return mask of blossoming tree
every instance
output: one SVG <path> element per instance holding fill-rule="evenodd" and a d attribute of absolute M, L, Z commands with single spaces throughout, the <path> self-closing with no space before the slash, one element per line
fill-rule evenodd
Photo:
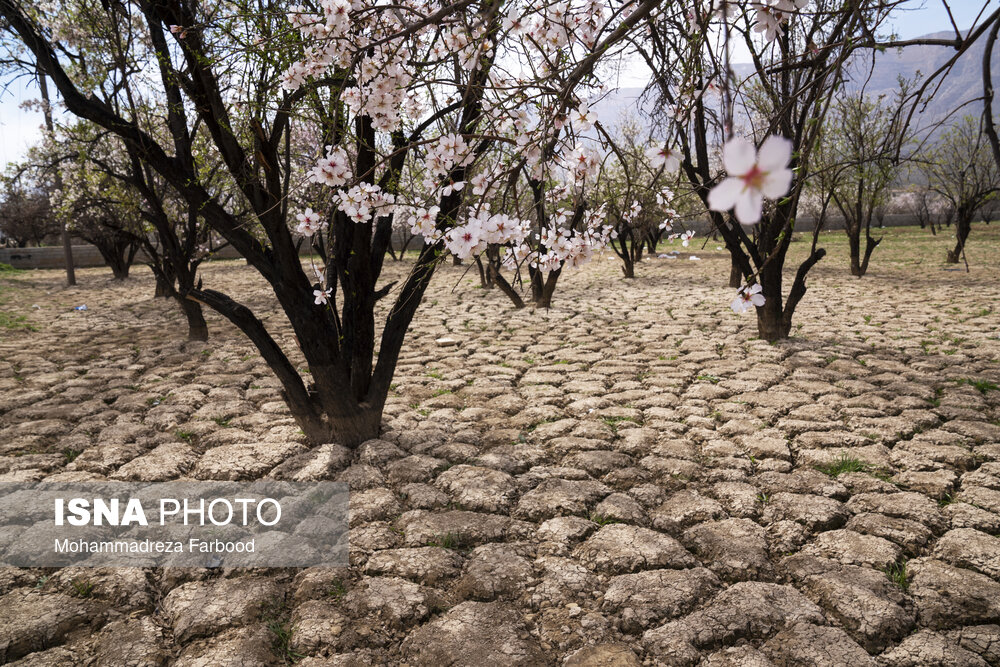
<path fill-rule="evenodd" d="M 712 227 L 720 233 L 745 282 L 733 309 L 740 311 L 745 303 L 755 305 L 759 335 L 769 341 L 789 336 L 794 312 L 806 291 L 806 274 L 826 253 L 816 247 L 798 268 L 787 294 L 783 291 L 785 259 L 794 230 L 801 190 L 810 169 L 810 155 L 834 94 L 843 81 L 845 65 L 858 50 L 867 47 L 897 3 L 871 0 L 847 4 L 822 0 L 770 0 L 766 2 L 700 2 L 665 13 L 650 22 L 650 34 L 640 47 L 655 76 L 653 82 L 670 117 L 664 149 L 679 159 L 682 172 L 709 209 Z M 745 46 L 753 62 L 752 75 L 739 78 L 730 66 L 731 40 Z M 723 143 L 719 158 L 712 150 Z"/>
<path fill-rule="evenodd" d="M 147 167 L 161 176 L 269 282 L 309 368 L 309 385 L 262 321 L 237 298 L 198 284 L 182 295 L 216 309 L 249 336 L 280 381 L 288 407 L 310 441 L 355 445 L 378 434 L 382 410 L 407 329 L 444 247 L 473 250 L 473 225 L 493 230 L 497 214 L 478 206 L 467 186 L 479 160 L 498 144 L 517 146 L 500 171 L 483 176 L 490 183 L 527 171 L 540 176 L 565 158 L 558 128 L 583 102 L 576 92 L 591 83 L 598 62 L 659 7 L 660 2 L 628 0 L 619 4 L 463 0 L 450 4 L 419 2 L 377 5 L 325 0 L 314 9 L 294 8 L 286 15 L 261 11 L 256 3 L 226 2 L 199 4 L 183 0 L 148 3 L 92 3 L 74 0 L 37 6 L 0 0 L 5 31 L 54 82 L 68 110 L 118 135 Z M 128 76 L 142 76 L 146 102 L 159 101 L 160 114 L 150 117 L 134 113 L 129 104 L 109 105 L 101 100 L 120 94 L 119 77 L 75 70 L 73 56 L 80 43 L 79 25 L 97 25 L 105 34 L 123 36 L 120 57 L 135 65 Z M 330 206 L 289 212 L 287 192 L 304 184 L 291 180 L 290 129 L 303 114 L 320 124 L 323 141 L 310 179 L 331 189 Z M 379 282 L 394 217 L 401 206 L 416 208 L 434 227 L 409 275 L 399 285 Z M 251 215 L 239 216 L 208 186 L 196 167 L 193 137 L 200 132 L 211 139 L 204 148 L 216 156 Z M 430 182 L 423 192 L 400 192 L 399 175 L 407 160 L 423 160 Z M 295 230 L 324 250 L 317 275 L 300 263 Z M 392 295 L 393 300 L 377 337 L 375 303 Z M 526 108 L 531 110 L 532 131 L 518 127 Z M 152 131 L 153 125 L 170 130 L 165 140 Z"/>

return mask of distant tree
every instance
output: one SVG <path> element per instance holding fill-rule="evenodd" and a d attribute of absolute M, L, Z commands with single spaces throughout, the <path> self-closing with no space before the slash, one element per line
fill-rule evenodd
<path fill-rule="evenodd" d="M 661 165 L 654 167 L 648 153 L 657 151 L 657 146 L 651 149 L 640 137 L 640 127 L 636 123 L 625 122 L 612 137 L 616 149 L 610 153 L 602 165 L 598 186 L 593 198 L 595 203 L 607 207 L 607 221 L 615 230 L 608 244 L 622 262 L 622 270 L 625 278 L 635 278 L 635 266 L 648 248 L 655 249 L 656 242 L 670 226 L 677 213 L 672 208 L 673 191 L 669 188 L 676 182 L 676 175 Z"/>
<path fill-rule="evenodd" d="M 860 94 L 842 95 L 835 104 L 824 135 L 827 145 L 821 153 L 828 163 L 824 166 L 833 174 L 830 193 L 832 200 L 843 217 L 849 244 L 851 274 L 858 277 L 865 275 L 872 253 L 882 240 L 871 235 L 871 225 L 874 218 L 881 225 L 892 186 L 900 170 L 897 148 L 904 143 L 904 128 L 900 114 L 893 112 L 907 93 L 907 87 L 903 85 L 894 104 L 886 101 L 886 96 L 871 97 Z M 865 238 L 865 248 L 861 249 L 862 231 Z"/>
<path fill-rule="evenodd" d="M 972 116 L 967 116 L 942 135 L 926 156 L 925 166 L 930 190 L 936 193 L 947 202 L 953 212 L 956 229 L 956 246 L 946 254 L 948 263 L 957 263 L 962 259 L 973 221 L 982 208 L 995 200 L 1000 192 L 1000 169 L 995 161 L 980 119 Z"/>
<path fill-rule="evenodd" d="M 4 196 L 0 201 L 0 235 L 8 246 L 22 248 L 30 245 L 41 246 L 46 238 L 58 233 L 59 227 L 52 214 L 47 191 L 37 184 L 26 184 L 19 173 L 5 179 L 3 185 Z"/>

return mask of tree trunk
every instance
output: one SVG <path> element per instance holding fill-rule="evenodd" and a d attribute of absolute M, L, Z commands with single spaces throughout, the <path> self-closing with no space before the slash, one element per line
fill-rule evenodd
<path fill-rule="evenodd" d="M 621 257 L 623 263 L 622 270 L 625 279 L 634 279 L 635 275 L 634 270 L 634 262 L 631 256 L 626 252 Z"/>
<path fill-rule="evenodd" d="M 309 441 L 316 444 L 336 443 L 352 449 L 369 440 L 377 439 L 380 434 L 381 423 L 384 406 L 364 403 L 349 411 L 338 411 L 334 414 L 317 415 L 312 402 L 304 404 L 282 392 L 290 411 Z"/>
<path fill-rule="evenodd" d="M 548 277 L 543 277 L 544 274 L 539 270 L 533 270 L 531 276 L 531 283 L 533 303 L 538 307 L 547 309 L 551 307 L 551 302 L 561 270 L 561 268 L 549 272 Z"/>
<path fill-rule="evenodd" d="M 759 279 L 765 301 L 764 305 L 756 308 L 758 335 L 761 339 L 771 342 L 787 338 L 791 327 L 786 325 L 782 305 L 783 298 L 780 265 L 776 272 L 769 264 L 760 271 Z"/>
<path fill-rule="evenodd" d="M 859 277 L 863 275 L 861 267 L 861 260 L 859 230 L 848 225 L 847 224 L 846 229 L 849 240 L 850 258 L 850 266 L 852 275 Z"/>
<path fill-rule="evenodd" d="M 76 286 L 75 269 L 71 237 L 64 219 L 60 223 L 64 260 L 68 286 Z M 50 138 L 54 136 L 54 124 L 46 75 L 39 66 L 37 71 L 39 86 L 43 101 L 43 116 L 47 134 Z M 61 171 L 55 169 L 54 184 L 57 191 L 62 190 L 63 186 Z"/>
<path fill-rule="evenodd" d="M 207 341 L 209 337 L 208 332 L 207 324 L 204 317 L 201 304 L 196 301 L 183 297 L 178 294 L 176 298 L 187 320 L 188 326 L 188 341 Z"/>
<path fill-rule="evenodd" d="M 971 215 L 962 214 L 957 217 L 956 224 L 956 244 L 954 250 L 948 251 L 947 258 L 947 262 L 956 264 L 960 261 L 969 235 L 971 231 Z"/>
<path fill-rule="evenodd" d="M 159 297 L 168 298 L 173 296 L 175 288 L 175 277 L 172 266 L 169 261 L 163 261 L 160 267 L 160 271 L 154 271 L 156 282 L 155 297 Z"/>
<path fill-rule="evenodd" d="M 731 269 L 728 286 L 731 288 L 740 288 L 743 283 L 743 275 L 738 263 L 736 261 L 734 257 L 731 261 Z"/>
<path fill-rule="evenodd" d="M 487 270 L 493 282 L 500 290 L 504 294 L 509 298 L 516 309 L 523 309 L 525 305 L 524 301 L 514 288 L 498 270 L 494 262 L 491 258 L 487 266 Z"/>
<path fill-rule="evenodd" d="M 479 272 L 481 283 L 481 289 L 492 289 L 494 285 L 492 272 L 488 271 L 486 267 L 479 256 L 475 256 L 475 260 Z M 487 263 L 489 263 L 489 258 L 487 258 Z"/>

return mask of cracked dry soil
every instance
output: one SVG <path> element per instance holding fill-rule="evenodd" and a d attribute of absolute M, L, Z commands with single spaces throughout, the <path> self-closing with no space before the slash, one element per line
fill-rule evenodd
<path fill-rule="evenodd" d="M 4 309 L 24 313 L 38 331 L 3 331 L 0 337 L 0 480 L 336 479 L 351 483 L 351 567 L 343 569 L 268 570 L 0 569 L 0 661 L 20 665 L 405 665 L 999 665 L 1000 656 L 1000 392 L 997 241 L 969 275 L 894 250 L 864 280 L 853 279 L 837 252 L 814 270 L 793 339 L 774 345 L 755 339 L 753 320 L 729 312 L 728 260 L 716 251 L 699 262 L 647 259 L 627 285 L 610 257 L 562 278 L 551 312 L 511 311 L 498 293 L 476 289 L 462 267 L 443 266 L 416 317 L 385 414 L 383 437 L 351 451 L 335 444 L 309 448 L 285 409 L 269 371 L 235 329 L 209 313 L 211 341 L 189 344 L 174 304 L 151 298 L 153 282 L 144 268 L 123 285 L 110 283 L 104 270 L 83 270 L 79 288 L 64 290 L 58 271 L 24 272 L 3 281 Z M 246 290 L 244 301 L 279 325 L 281 319 L 262 281 L 239 262 L 206 265 L 206 286 Z M 82 579 L 93 586 L 85 596 L 73 585 Z"/>

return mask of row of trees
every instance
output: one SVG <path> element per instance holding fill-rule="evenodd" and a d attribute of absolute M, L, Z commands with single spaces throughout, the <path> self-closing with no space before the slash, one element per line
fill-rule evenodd
<path fill-rule="evenodd" d="M 192 337 L 207 336 L 200 308 L 210 306 L 249 337 L 281 383 L 288 407 L 310 441 L 355 444 L 377 436 L 386 397 L 406 332 L 437 265 L 448 253 L 478 263 L 484 276 L 514 301 L 549 306 L 561 275 L 611 244 L 629 270 L 654 238 L 688 210 L 705 211 L 732 256 L 733 276 L 745 295 L 753 291 L 759 334 L 770 341 L 787 337 L 810 270 L 826 253 L 815 246 L 784 290 L 785 259 L 805 189 L 817 172 L 824 127 L 853 57 L 875 49 L 899 45 L 883 29 L 888 16 L 908 0 L 708 0 L 682 3 L 671 0 L 469 0 L 368 4 L 334 0 L 289 10 L 283 3 L 179 0 L 62 0 L 45 4 L 0 0 L 7 73 L 49 77 L 74 121 L 47 137 L 59 171 L 60 206 L 76 215 L 70 202 L 111 199 L 141 222 L 159 284 L 187 313 Z M 305 360 L 307 375 L 238 294 L 225 294 L 199 281 L 198 266 L 217 241 L 233 246 L 270 285 Z M 651 73 L 650 94 L 657 96 L 656 141 L 649 147 L 603 124 L 592 110 L 616 61 L 643 62 Z M 425 241 L 404 280 L 386 283 L 381 274 L 394 230 L 404 224 Z M 955 52 L 938 77 L 1000 18 L 1000 9 L 954 40 L 930 40 Z M 741 80 L 729 66 L 730 40 L 743 42 L 753 59 L 753 75 Z M 924 85 L 900 104 L 900 128 L 908 124 L 904 113 L 928 93 Z M 299 257 L 305 243 L 319 259 L 304 266 Z M 376 323 L 376 304 L 390 299 L 384 320 Z"/>

